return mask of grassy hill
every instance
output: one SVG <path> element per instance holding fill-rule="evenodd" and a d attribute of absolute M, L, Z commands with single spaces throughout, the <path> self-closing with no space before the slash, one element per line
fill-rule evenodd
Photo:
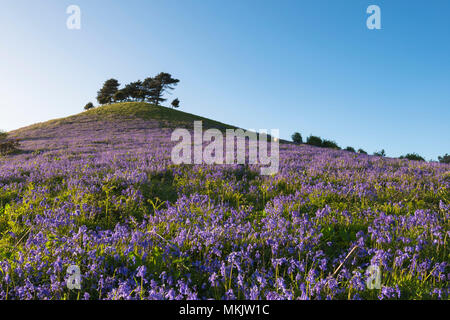
<path fill-rule="evenodd" d="M 9 132 L 10 137 L 19 139 L 21 143 L 21 148 L 25 153 L 69 150 L 73 153 L 81 154 L 88 150 L 95 152 L 96 148 L 92 149 L 85 149 L 85 147 L 94 147 L 100 144 L 107 145 L 111 148 L 131 151 L 141 147 L 158 137 L 170 138 L 172 131 L 176 128 L 193 129 L 194 121 L 202 121 L 203 129 L 216 128 L 223 132 L 227 129 L 237 129 L 237 127 L 182 111 L 141 102 L 126 102 L 102 106 L 71 116 L 35 124 Z M 279 140 L 284 144 L 289 141 Z"/>
<path fill-rule="evenodd" d="M 182 127 L 191 128 L 194 121 L 203 121 L 204 128 L 217 128 L 221 130 L 230 129 L 236 129 L 237 127 L 185 112 L 169 108 L 162 106 L 158 106 L 142 102 L 125 102 L 98 107 L 81 113 L 64 118 L 57 119 L 35 124 L 10 132 L 11 136 L 19 137 L 24 136 L 26 137 L 38 129 L 50 129 L 61 126 L 100 121 L 127 121 L 139 119 L 144 120 L 152 120 L 157 121 L 160 127 L 169 128 Z"/>
<path fill-rule="evenodd" d="M 141 103 L 123 103 L 98 108 L 69 117 L 45 122 L 17 130 L 10 134 L 21 139 L 20 153 L 0 158 L 0 299 L 300 299 L 448 299 L 448 229 L 450 218 L 450 165 L 380 157 L 304 145 L 284 144 L 280 146 L 279 170 L 276 174 L 263 176 L 257 165 L 244 166 L 211 164 L 177 165 L 171 160 L 173 127 L 191 127 L 194 120 L 203 120 L 205 127 L 230 128 L 235 127 L 183 112 Z M 76 264 L 83 276 L 80 290 L 73 290 L 67 287 L 67 269 Z M 378 289 L 366 287 L 368 264 L 379 268 L 382 275 Z"/>

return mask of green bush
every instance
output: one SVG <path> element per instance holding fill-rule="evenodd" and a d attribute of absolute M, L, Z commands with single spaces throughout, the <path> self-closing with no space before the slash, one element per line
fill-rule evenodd
<path fill-rule="evenodd" d="M 425 161 L 425 159 L 416 153 L 408 153 L 408 154 L 400 156 L 400 159 L 406 159 L 420 161 Z"/>
<path fill-rule="evenodd" d="M 345 150 L 351 152 L 355 153 L 356 152 L 354 148 L 350 146 L 349 146 L 345 148 Z"/>
<path fill-rule="evenodd" d="M 364 150 L 360 148 L 359 150 L 358 148 L 358 153 L 362 154 L 366 154 L 367 156 L 367 152 Z"/>
<path fill-rule="evenodd" d="M 335 141 L 324 139 L 322 142 L 322 147 L 327 148 L 340 149 L 340 148 Z"/>
<path fill-rule="evenodd" d="M 7 139 L 8 135 L 8 133 L 4 131 L 0 130 L 0 155 L 5 155 L 17 152 L 19 149 L 18 150 L 19 144 L 19 140 L 15 139 Z"/>
<path fill-rule="evenodd" d="M 449 154 L 445 154 L 445 155 L 441 157 L 440 155 L 438 158 L 438 159 L 440 163 L 444 163 L 449 164 L 450 162 L 450 156 Z"/>
<path fill-rule="evenodd" d="M 8 134 L 8 133 L 2 130 L 0 130 L 0 141 L 5 140 L 7 138 Z"/>
<path fill-rule="evenodd" d="M 19 140 L 13 139 L 8 140 L 4 139 L 0 141 L 0 155 L 6 155 L 14 153 L 18 151 L 19 151 Z"/>
<path fill-rule="evenodd" d="M 94 106 L 92 102 L 88 102 L 90 103 L 87 103 L 84 107 L 85 110 L 89 110 L 94 108 Z"/>
<path fill-rule="evenodd" d="M 321 147 L 322 145 L 322 140 L 321 138 L 316 136 L 311 135 L 307 138 L 307 142 L 305 142 L 309 145 Z"/>
<path fill-rule="evenodd" d="M 377 156 L 385 157 L 386 155 L 385 150 L 383 149 L 381 151 L 373 152 L 375 153 L 372 155 Z"/>
<path fill-rule="evenodd" d="M 171 104 L 172 108 L 179 108 L 180 106 L 180 100 L 177 98 L 173 100 Z"/>
<path fill-rule="evenodd" d="M 301 134 L 299 132 L 295 132 L 292 136 L 292 141 L 296 144 L 302 144 L 303 142 Z"/>

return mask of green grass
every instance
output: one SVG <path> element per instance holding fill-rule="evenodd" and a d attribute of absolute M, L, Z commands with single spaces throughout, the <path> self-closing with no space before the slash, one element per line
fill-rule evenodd
<path fill-rule="evenodd" d="M 229 129 L 238 129 L 238 127 L 189 113 L 162 106 L 158 106 L 143 102 L 125 102 L 102 106 L 70 116 L 35 124 L 9 132 L 12 137 L 20 138 L 26 136 L 33 136 L 33 131 L 38 130 L 47 130 L 64 125 L 68 125 L 86 122 L 95 122 L 100 120 L 115 121 L 124 121 L 136 119 L 150 120 L 154 120 L 158 121 L 160 127 L 167 128 L 176 128 L 180 127 L 184 128 L 193 129 L 193 125 L 194 121 L 202 121 L 203 128 L 216 128 L 222 131 Z M 280 140 L 280 143 L 291 143 L 288 141 L 284 140 Z"/>
<path fill-rule="evenodd" d="M 168 127 L 175 127 L 179 126 L 188 127 L 192 127 L 194 121 L 203 121 L 203 127 L 212 127 L 220 129 L 236 129 L 237 127 L 185 112 L 162 106 L 158 106 L 142 102 L 126 102 L 102 106 L 74 115 L 68 117 L 56 119 L 28 126 L 11 132 L 11 134 L 16 135 L 30 130 L 39 129 L 45 129 L 78 122 L 102 120 L 128 120 L 133 119 L 156 120 Z"/>

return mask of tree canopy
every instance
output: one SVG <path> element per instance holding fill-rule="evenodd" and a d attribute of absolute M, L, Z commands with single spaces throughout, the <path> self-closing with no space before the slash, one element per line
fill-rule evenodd
<path fill-rule="evenodd" d="M 112 102 L 114 96 L 118 90 L 118 89 L 120 85 L 117 79 L 110 79 L 106 81 L 105 82 L 103 86 L 98 92 L 97 97 L 97 101 L 101 104 L 108 104 Z"/>
<path fill-rule="evenodd" d="M 311 135 L 307 138 L 307 142 L 306 143 L 310 145 L 315 146 L 321 147 L 322 145 L 322 139 L 320 137 Z"/>
<path fill-rule="evenodd" d="M 119 89 L 120 84 L 114 79 L 110 79 L 105 82 L 102 88 L 98 93 L 97 99 L 100 104 L 108 104 L 112 102 L 135 101 L 146 101 L 158 105 L 168 99 L 163 96 L 173 90 L 180 80 L 173 78 L 171 74 L 162 72 L 153 77 L 149 77 L 142 81 L 140 80 L 126 84 L 124 88 Z M 177 106 L 179 108 L 179 100 Z"/>
<path fill-rule="evenodd" d="M 443 157 L 439 156 L 438 159 L 440 163 L 445 163 L 449 164 L 450 162 L 450 155 L 448 154 L 444 154 L 446 155 L 441 156 Z"/>
<path fill-rule="evenodd" d="M 293 142 L 296 144 L 302 144 L 303 142 L 303 140 L 301 134 L 299 132 L 295 132 L 291 137 Z"/>
<path fill-rule="evenodd" d="M 406 159 L 420 161 L 425 161 L 425 159 L 423 157 L 416 153 L 408 153 L 408 154 L 400 156 L 399 158 L 402 159 Z"/>

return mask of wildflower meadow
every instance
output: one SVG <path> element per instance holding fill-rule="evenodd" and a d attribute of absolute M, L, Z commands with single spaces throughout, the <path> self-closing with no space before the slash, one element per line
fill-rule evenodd
<path fill-rule="evenodd" d="M 171 133 L 175 127 L 192 120 L 183 113 L 145 104 L 124 103 L 91 110 L 76 116 L 36 125 L 12 132 L 11 136 L 21 140 L 21 152 L 0 158 L 0 299 L 300 299 L 449 299 L 449 272 L 450 165 L 389 158 L 281 142 L 279 171 L 271 175 L 261 175 L 258 165 L 176 165 L 171 162 Z M 70 265 L 80 268 L 80 289 L 69 289 L 67 282 L 71 275 L 67 270 Z M 379 271 L 379 287 L 368 286 L 371 265 Z"/>

